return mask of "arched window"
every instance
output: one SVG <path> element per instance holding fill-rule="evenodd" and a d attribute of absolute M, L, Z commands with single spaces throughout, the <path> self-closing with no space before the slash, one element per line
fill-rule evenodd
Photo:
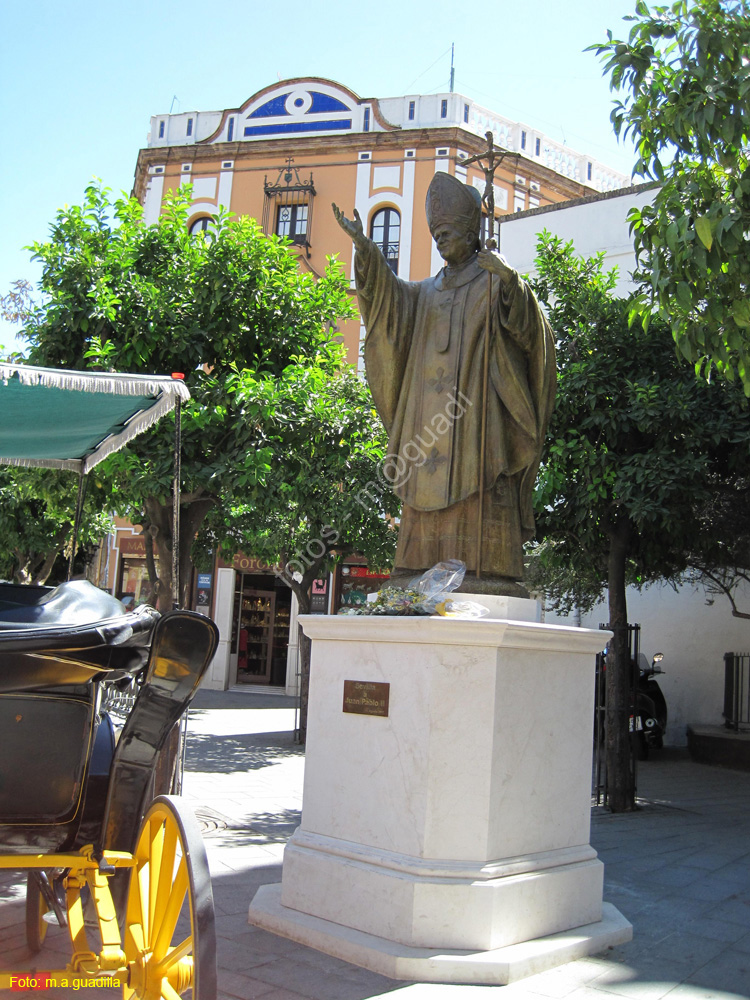
<path fill-rule="evenodd" d="M 198 218 L 190 224 L 189 229 L 190 235 L 204 234 L 206 238 L 211 238 L 215 227 L 215 223 L 213 218 L 209 216 L 203 216 Z"/>
<path fill-rule="evenodd" d="M 394 208 L 384 208 L 375 213 L 371 222 L 370 237 L 380 248 L 394 273 L 398 273 L 398 269 L 400 238 L 400 215 Z"/>

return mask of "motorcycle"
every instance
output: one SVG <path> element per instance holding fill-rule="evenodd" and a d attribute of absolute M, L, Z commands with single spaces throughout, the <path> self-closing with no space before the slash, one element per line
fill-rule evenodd
<path fill-rule="evenodd" d="M 656 653 L 650 664 L 643 653 L 639 653 L 636 642 L 635 651 L 631 652 L 633 672 L 630 699 L 629 729 L 633 739 L 634 751 L 639 760 L 648 759 L 649 749 L 662 749 L 668 714 L 666 702 L 655 676 L 664 672 L 661 668 L 663 653 Z M 603 746 L 604 740 L 606 708 L 606 681 L 607 649 L 597 657 L 596 686 L 596 704 L 594 738 L 596 746 Z"/>
<path fill-rule="evenodd" d="M 666 701 L 655 676 L 664 672 L 661 668 L 663 653 L 655 653 L 650 666 L 645 655 L 641 653 L 637 662 L 638 676 L 635 697 L 635 710 L 630 719 L 630 730 L 635 736 L 637 757 L 641 760 L 648 759 L 649 749 L 662 749 L 667 723 L 667 708 Z"/>

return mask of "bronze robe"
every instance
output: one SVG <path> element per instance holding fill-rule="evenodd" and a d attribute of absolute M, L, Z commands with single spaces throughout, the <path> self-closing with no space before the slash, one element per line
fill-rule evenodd
<path fill-rule="evenodd" d="M 396 277 L 373 242 L 355 256 L 355 271 L 360 309 L 367 332 L 364 351 L 366 371 L 375 404 L 389 434 L 389 455 L 383 471 L 404 504 L 396 568 L 423 569 L 448 556 L 465 560 L 469 569 L 476 567 L 476 501 L 478 497 L 482 398 L 482 361 L 486 319 L 488 276 L 473 257 L 459 268 L 445 268 L 434 278 L 409 283 Z M 515 272 L 508 281 L 493 275 L 485 480 L 488 527 L 482 567 L 491 574 L 522 577 L 522 542 L 534 536 L 532 494 L 555 391 L 554 343 L 549 325 L 528 285 Z"/>

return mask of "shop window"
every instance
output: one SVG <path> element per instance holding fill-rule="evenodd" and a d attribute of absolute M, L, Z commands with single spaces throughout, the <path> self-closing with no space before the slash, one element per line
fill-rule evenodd
<path fill-rule="evenodd" d="M 285 685 L 291 606 L 291 592 L 286 586 L 281 586 L 273 576 L 269 577 L 237 573 L 232 632 L 231 653 L 237 657 L 237 683 L 266 684 L 281 686 Z"/>
<path fill-rule="evenodd" d="M 369 570 L 364 566 L 352 566 L 346 565 L 341 567 L 336 606 L 336 611 L 340 608 L 353 608 L 362 607 L 367 601 L 367 596 L 378 591 L 389 578 L 387 574 L 377 574 Z"/>
<path fill-rule="evenodd" d="M 373 217 L 371 223 L 370 237 L 380 248 L 394 273 L 398 273 L 398 269 L 400 242 L 400 215 L 394 208 L 385 208 L 378 211 Z"/>
<path fill-rule="evenodd" d="M 153 600 L 152 589 L 148 573 L 146 559 L 122 558 L 120 566 L 120 578 L 118 587 L 117 596 L 123 603 L 128 610 Z"/>

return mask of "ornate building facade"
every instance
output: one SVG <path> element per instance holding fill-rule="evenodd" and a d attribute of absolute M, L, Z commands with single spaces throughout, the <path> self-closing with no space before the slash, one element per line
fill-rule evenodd
<path fill-rule="evenodd" d="M 628 178 L 522 124 L 486 109 L 457 93 L 364 99 L 336 82 L 312 77 L 279 82 L 259 91 L 235 109 L 153 116 L 147 146 L 139 152 L 133 189 L 150 224 L 158 218 L 166 191 L 187 183 L 192 184 L 193 202 L 190 226 L 197 231 L 211 227 L 211 217 L 221 208 L 257 219 L 266 232 L 287 236 L 299 249 L 300 265 L 321 274 L 328 254 L 337 253 L 351 279 L 353 248 L 334 220 L 330 205 L 334 201 L 348 214 L 356 206 L 368 234 L 382 247 L 394 270 L 403 278 L 420 281 L 442 267 L 423 213 L 428 184 L 436 171 L 447 171 L 485 191 L 485 177 L 478 165 L 463 166 L 461 162 L 486 148 L 485 133 L 492 132 L 495 144 L 507 151 L 495 175 L 495 212 L 498 217 L 626 186 Z M 341 331 L 352 361 L 358 359 L 361 330 L 357 322 L 346 324 Z"/>

